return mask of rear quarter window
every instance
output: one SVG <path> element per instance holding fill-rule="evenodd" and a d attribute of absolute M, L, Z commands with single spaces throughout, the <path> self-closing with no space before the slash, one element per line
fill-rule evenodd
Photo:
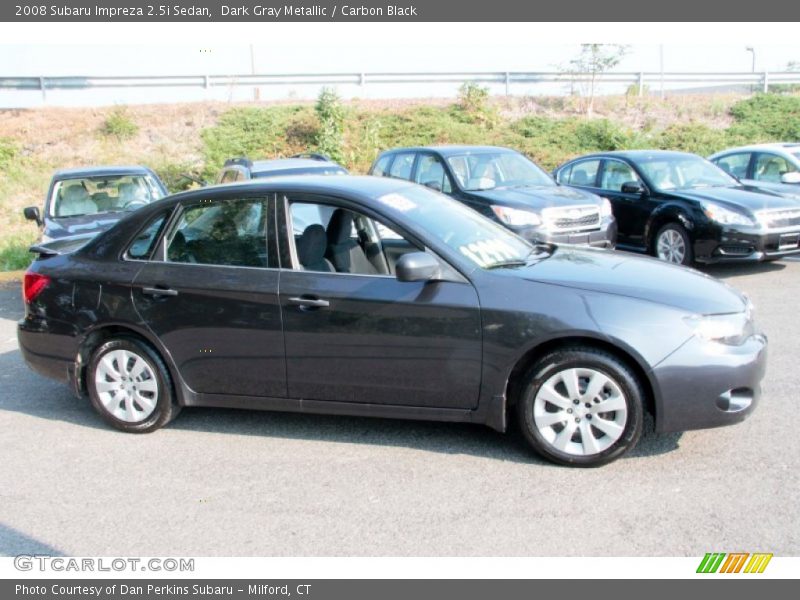
<path fill-rule="evenodd" d="M 130 245 L 126 253 L 128 258 L 139 260 L 146 260 L 151 256 L 167 217 L 167 213 L 163 213 L 154 219 L 139 232 L 136 237 Z"/>

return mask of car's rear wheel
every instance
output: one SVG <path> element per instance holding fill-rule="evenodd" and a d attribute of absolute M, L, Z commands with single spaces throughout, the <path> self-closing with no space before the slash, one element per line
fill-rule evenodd
<path fill-rule="evenodd" d="M 674 264 L 685 265 L 691 265 L 693 261 L 693 257 L 690 238 L 685 228 L 676 223 L 668 223 L 661 228 L 656 235 L 654 243 L 654 255 L 661 260 Z"/>
<path fill-rule="evenodd" d="M 528 372 L 521 396 L 517 402 L 518 419 L 525 437 L 534 450 L 549 460 L 561 464 L 586 467 L 600 466 L 616 459 L 634 447 L 642 432 L 644 393 L 636 376 L 625 363 L 609 353 L 590 347 L 574 347 L 551 352 L 539 359 Z"/>
<path fill-rule="evenodd" d="M 156 352 L 145 343 L 136 338 L 116 338 L 101 344 L 92 354 L 86 376 L 86 384 L 92 404 L 104 420 L 118 429 L 128 432 L 150 432 L 165 425 L 177 415 L 179 407 L 174 401 L 170 376 L 163 362 Z"/>

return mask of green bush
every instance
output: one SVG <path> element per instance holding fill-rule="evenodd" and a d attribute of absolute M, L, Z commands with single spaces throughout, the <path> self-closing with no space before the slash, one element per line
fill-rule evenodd
<path fill-rule="evenodd" d="M 27 250 L 33 242 L 33 238 L 25 235 L 16 235 L 0 240 L 0 271 L 12 271 L 26 269 L 31 262 L 34 256 Z"/>
<path fill-rule="evenodd" d="M 199 184 L 195 181 L 186 175 L 199 179 L 203 178 L 202 168 L 198 168 L 194 165 L 187 163 L 171 163 L 168 162 L 153 166 L 153 169 L 166 186 L 169 193 L 175 193 L 187 190 Z"/>
<path fill-rule="evenodd" d="M 139 126 L 128 116 L 127 111 L 122 107 L 114 109 L 106 118 L 100 130 L 102 135 L 106 137 L 114 137 L 120 140 L 124 140 L 132 138 L 139 132 Z"/>
<path fill-rule="evenodd" d="M 674 150 L 690 152 L 705 156 L 723 149 L 731 144 L 730 138 L 726 130 L 712 128 L 706 125 L 697 123 L 675 124 L 668 127 L 657 135 L 655 139 L 655 145 L 659 148 L 667 150 Z"/>
<path fill-rule="evenodd" d="M 753 97 L 737 102 L 729 111 L 736 121 L 734 131 L 744 135 L 757 137 L 765 140 L 784 141 L 791 141 L 800 139 L 800 96 L 790 96 L 771 94 L 759 94 Z"/>
<path fill-rule="evenodd" d="M 9 138 L 0 137 L 0 168 L 5 168 L 15 159 L 18 154 L 18 146 Z"/>
<path fill-rule="evenodd" d="M 342 162 L 344 158 L 344 125 L 345 113 L 340 98 L 334 89 L 328 88 L 323 88 L 314 107 L 320 123 L 316 138 L 318 152 L 328 156 L 338 162 Z"/>

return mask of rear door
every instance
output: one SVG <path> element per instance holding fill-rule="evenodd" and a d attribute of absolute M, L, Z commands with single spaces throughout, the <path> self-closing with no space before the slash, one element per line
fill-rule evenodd
<path fill-rule="evenodd" d="M 271 197 L 229 196 L 187 202 L 174 217 L 153 259 L 145 262 L 134 283 L 133 296 L 134 305 L 146 325 L 166 348 L 186 383 L 193 391 L 204 394 L 250 396 L 286 397 L 285 363 L 278 292 L 277 254 L 274 244 L 274 203 Z"/>

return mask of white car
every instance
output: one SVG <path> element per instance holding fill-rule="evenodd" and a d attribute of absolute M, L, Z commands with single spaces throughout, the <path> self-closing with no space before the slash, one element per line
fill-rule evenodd
<path fill-rule="evenodd" d="M 728 149 L 709 156 L 709 160 L 741 181 L 744 185 L 753 186 L 783 195 L 800 198 L 800 143 L 768 143 Z"/>

